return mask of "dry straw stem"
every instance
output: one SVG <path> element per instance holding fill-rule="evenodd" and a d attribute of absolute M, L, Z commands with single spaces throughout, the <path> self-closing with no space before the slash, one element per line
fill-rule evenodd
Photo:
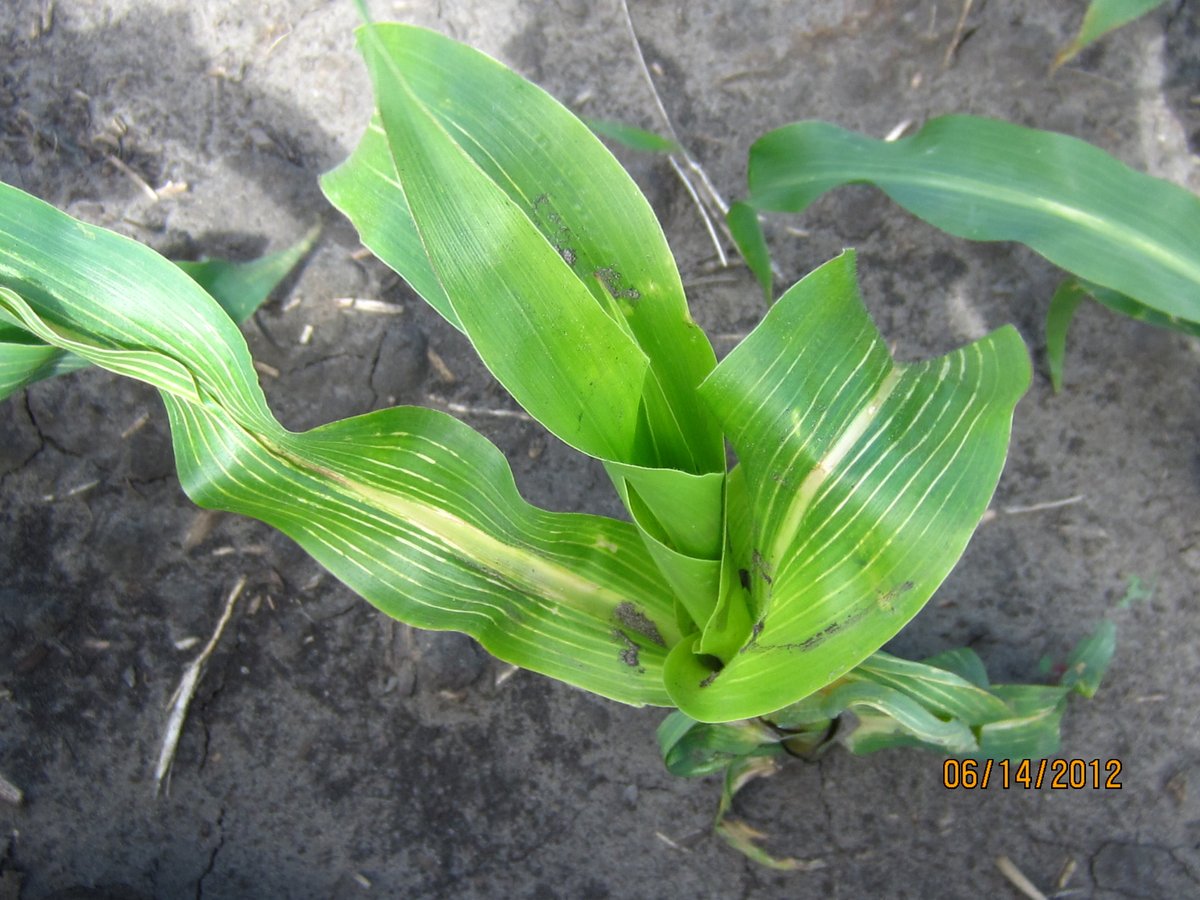
<path fill-rule="evenodd" d="M 973 5 L 973 0 L 964 0 L 951 41 L 946 50 L 942 64 L 942 69 L 948 69 L 952 63 L 957 52 L 964 38 L 966 22 Z"/>
<path fill-rule="evenodd" d="M 1024 514 L 1049 510 L 1077 504 L 1085 499 L 1085 495 L 1075 495 L 1063 499 L 1041 502 L 1030 505 L 1017 505 L 1005 507 L 1002 512 L 1009 515 Z"/>
<path fill-rule="evenodd" d="M 371 298 L 349 297 L 334 298 L 334 303 L 341 309 L 384 315 L 398 315 L 404 312 L 403 305 Z"/>
<path fill-rule="evenodd" d="M 1016 887 L 1018 891 L 1030 900 L 1047 900 L 1046 895 L 1037 888 L 1006 855 L 1001 855 L 996 858 L 995 863 L 997 867 L 1006 878 Z"/>
<path fill-rule="evenodd" d="M 115 155 L 107 154 L 105 158 L 108 162 L 125 175 L 136 185 L 151 202 L 157 203 L 160 199 L 159 195 L 143 176 Z"/>
<path fill-rule="evenodd" d="M 232 614 L 234 608 L 248 579 L 243 574 L 227 596 L 224 609 L 211 637 L 201 653 L 188 665 L 172 698 L 170 711 L 155 772 L 155 796 L 159 794 L 172 764 L 190 704 L 195 694 L 205 664 L 215 649 Z"/>
<path fill-rule="evenodd" d="M 718 226 L 729 242 L 737 246 L 725 223 L 724 216 L 730 208 L 699 164 L 683 146 L 657 89 L 641 48 L 626 0 L 620 0 L 620 6 L 628 33 L 638 61 L 639 67 L 650 90 L 658 112 L 670 138 L 678 148 L 678 154 L 670 154 L 668 158 L 674 170 L 692 199 L 701 217 L 723 267 L 728 265 L 728 259 L 721 239 L 717 232 Z M 693 184 L 687 170 L 691 171 L 699 179 L 706 198 L 715 207 L 716 217 L 710 215 L 704 201 Z M 677 155 L 683 158 L 683 165 L 676 159 Z"/>
<path fill-rule="evenodd" d="M 4 776 L 4 775 L 0 775 L 0 800 L 14 806 L 18 806 L 22 805 L 24 798 L 23 791 Z"/>

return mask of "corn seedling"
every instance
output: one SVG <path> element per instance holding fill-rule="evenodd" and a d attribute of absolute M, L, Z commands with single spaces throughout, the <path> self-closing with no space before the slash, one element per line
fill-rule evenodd
<path fill-rule="evenodd" d="M 1039 755 L 1054 749 L 1067 693 L 1094 691 L 1112 648 L 1112 627 L 1101 627 L 1055 686 L 990 686 L 978 657 L 964 649 L 916 664 L 879 651 L 928 601 L 955 564 L 988 505 L 1005 459 L 1013 410 L 1030 379 L 1029 355 L 1011 326 L 940 358 L 906 365 L 894 361 L 858 296 L 852 251 L 833 259 L 784 292 L 753 331 L 721 363 L 692 317 L 661 227 L 631 179 L 585 124 L 540 89 L 469 47 L 420 28 L 381 24 L 360 33 L 379 108 L 352 157 L 321 180 L 327 198 L 355 224 L 363 242 L 471 342 L 488 368 L 532 417 L 570 446 L 603 462 L 630 520 L 538 510 L 521 499 L 502 453 L 466 425 L 436 410 L 399 406 L 293 434 L 282 427 L 265 404 L 245 341 L 229 314 L 184 272 L 142 245 L 69 217 L 15 188 L 0 185 L 0 361 L 14 372 L 30 354 L 66 354 L 155 386 L 167 407 L 181 485 L 199 506 L 252 516 L 288 534 L 338 578 L 385 613 L 421 628 L 465 631 L 498 658 L 627 704 L 677 708 L 660 734 L 667 765 L 683 775 L 730 769 L 727 786 L 743 783 L 748 759 L 824 746 L 847 710 L 859 720 L 839 738 L 856 752 L 911 743 L 956 755 Z M 726 837 L 748 849 L 748 830 L 726 827 Z"/>

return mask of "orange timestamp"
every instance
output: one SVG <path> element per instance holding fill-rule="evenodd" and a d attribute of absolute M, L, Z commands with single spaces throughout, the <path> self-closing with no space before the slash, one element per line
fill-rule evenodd
<path fill-rule="evenodd" d="M 1119 778 L 1123 765 L 1118 758 L 1102 759 L 980 760 L 950 758 L 943 763 L 942 782 L 946 789 L 980 790 L 995 787 L 1001 789 L 1040 789 L 1046 787 L 1052 790 L 1119 790 L 1123 788 Z"/>

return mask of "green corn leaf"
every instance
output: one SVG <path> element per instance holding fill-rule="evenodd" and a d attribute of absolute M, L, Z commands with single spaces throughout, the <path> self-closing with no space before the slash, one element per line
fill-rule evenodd
<path fill-rule="evenodd" d="M 438 311 L 467 335 L 490 370 L 531 414 L 568 444 L 601 459 L 680 603 L 683 620 L 712 607 L 719 589 L 724 453 L 721 433 L 694 391 L 715 364 L 713 350 L 687 309 L 678 272 L 655 217 L 633 182 L 595 135 L 556 100 L 490 58 L 430 31 L 401 25 L 379 25 L 359 32 L 381 109 L 349 161 L 322 178 L 327 197 L 354 222 L 365 245 L 399 273 Z"/>
<path fill-rule="evenodd" d="M 1061 719 L 1065 711 L 1068 689 L 1058 686 L 1030 685 L 996 685 L 991 690 L 1013 709 L 1013 715 L 1009 718 L 984 725 L 980 729 L 978 758 L 1019 760 L 1050 756 L 1057 754 L 1060 744 Z"/>
<path fill-rule="evenodd" d="M 426 254 L 403 189 L 397 178 L 382 123 L 376 114 L 350 157 L 339 166 L 321 177 L 320 184 L 323 192 L 331 204 L 351 219 L 364 246 L 403 277 L 414 290 L 451 325 L 462 332 L 463 327 Z"/>
<path fill-rule="evenodd" d="M 1075 647 L 1058 685 L 990 685 L 978 655 L 963 647 L 917 663 L 877 651 L 839 681 L 761 719 L 705 725 L 676 710 L 659 726 L 659 742 L 665 765 L 674 774 L 689 777 L 706 774 L 741 759 L 781 754 L 784 745 L 790 750 L 820 750 L 834 740 L 858 755 L 899 747 L 919 747 L 950 755 L 1000 759 L 1032 758 L 1053 753 L 1058 747 L 1060 722 L 1071 691 L 1091 698 L 1098 688 L 1115 647 L 1115 626 L 1106 620 Z M 831 727 L 849 711 L 854 719 Z"/>
<path fill-rule="evenodd" d="M 1076 278 L 1067 278 L 1059 285 L 1051 299 L 1045 324 L 1047 365 L 1053 389 L 1056 393 L 1061 391 L 1063 384 L 1063 373 L 1068 329 L 1077 309 L 1087 295 L 1086 289 Z"/>
<path fill-rule="evenodd" d="M 463 630 L 501 658 L 627 703 L 667 705 L 661 668 L 670 645 L 679 640 L 670 593 L 632 525 L 596 516 L 547 513 L 521 500 L 503 456 L 482 437 L 447 415 L 424 409 L 398 407 L 295 434 L 284 431 L 265 404 L 244 340 L 230 317 L 180 270 L 148 249 L 108 231 L 85 225 L 12 187 L 0 184 L 0 313 L 43 342 L 158 388 L 169 413 L 180 481 L 197 504 L 257 517 L 292 537 L 337 577 L 385 612 L 422 628 Z"/>
<path fill-rule="evenodd" d="M 780 742 L 784 737 L 760 720 L 718 724 L 700 723 L 677 711 L 672 713 L 660 724 L 657 734 L 664 763 L 672 774 L 682 777 L 696 777 L 723 770 L 731 763 L 747 757 L 773 755 L 783 752 Z"/>
<path fill-rule="evenodd" d="M 1060 284 L 1051 299 L 1046 318 L 1046 351 L 1047 367 L 1054 390 L 1058 393 L 1062 388 L 1067 332 L 1080 303 L 1088 297 L 1117 312 L 1139 321 L 1200 337 L 1200 321 L 1191 321 L 1163 313 L 1120 293 L 1070 276 Z"/>
<path fill-rule="evenodd" d="M 772 301 L 773 278 L 769 251 L 757 210 L 752 205 L 739 201 L 732 204 L 726 218 L 727 224 L 745 263 L 754 275 L 763 291 L 765 300 L 768 304 Z"/>
<path fill-rule="evenodd" d="M 459 320 L 485 363 L 528 412 L 571 445 L 596 457 L 633 461 L 650 450 L 639 412 L 648 361 L 624 329 L 592 295 L 533 222 L 535 197 L 519 202 L 510 195 L 486 172 L 417 96 L 370 36 L 370 29 L 363 43 L 391 153 L 424 248 Z"/>
<path fill-rule="evenodd" d="M 973 726 L 1004 719 L 1010 715 L 1010 709 L 986 689 L 978 686 L 944 669 L 924 663 L 904 660 L 883 652 L 877 652 L 853 670 L 851 677 L 856 680 L 892 687 L 917 701 L 926 709 L 944 718 L 952 718 Z"/>
<path fill-rule="evenodd" d="M 584 117 L 582 121 L 596 134 L 637 151 L 670 154 L 680 152 L 681 148 L 675 141 L 650 131 L 616 121 Z"/>
<path fill-rule="evenodd" d="M 240 262 L 212 259 L 196 262 L 179 262 L 175 264 L 207 291 L 236 322 L 242 323 L 263 303 L 278 284 L 288 275 L 311 248 L 320 230 L 314 228 L 293 246 L 251 261 Z M 40 380 L 80 370 L 88 365 L 85 359 L 34 339 L 25 330 L 0 324 L 0 400 L 19 389 Z"/>
<path fill-rule="evenodd" d="M 546 93 L 479 52 L 434 33 L 403 25 L 381 25 L 359 32 L 375 85 L 381 113 L 350 160 L 322 180 L 327 197 L 358 226 L 364 243 L 403 276 L 436 308 L 466 332 L 487 366 L 532 415 L 569 444 L 598 458 L 641 467 L 668 467 L 699 475 L 724 468 L 720 434 L 695 398 L 694 389 L 716 363 L 711 347 L 688 313 L 679 277 L 657 221 L 631 179 L 587 127 Z M 531 345 L 531 336 L 552 335 L 553 345 Z M 399 220 L 395 235 L 381 234 Z"/>
<path fill-rule="evenodd" d="M 31 383 L 76 371 L 87 366 L 87 362 L 74 355 L 34 339 L 26 331 L 0 323 L 0 401 Z"/>
<path fill-rule="evenodd" d="M 924 665 L 939 668 L 956 675 L 976 687 L 986 689 L 991 685 L 983 662 L 975 651 L 969 648 L 963 647 L 940 653 L 923 660 Z"/>
<path fill-rule="evenodd" d="M 743 600 L 753 624 L 736 651 L 721 659 L 698 653 L 700 637 L 680 642 L 667 661 L 668 691 L 681 710 L 702 722 L 746 718 L 779 709 L 841 677 L 898 632 L 925 603 L 956 562 L 989 502 L 1005 457 L 1013 407 L 1028 385 L 1030 370 L 1024 344 L 1009 327 L 946 357 L 912 365 L 895 364 L 857 295 L 853 254 L 847 253 L 815 271 L 783 295 L 752 334 L 727 357 L 699 389 L 738 452 L 754 520 L 749 556 L 736 561 L 744 576 Z"/>
<path fill-rule="evenodd" d="M 1083 640 L 1075 647 L 1066 664 L 1066 669 L 1060 681 L 1062 686 L 1074 691 L 1087 698 L 1093 697 L 1098 689 L 1115 650 L 1116 636 L 1116 628 L 1114 623 L 1105 619 L 1099 624 L 1094 632 Z"/>
<path fill-rule="evenodd" d="M 297 242 L 282 250 L 248 261 L 238 262 L 221 259 L 207 259 L 199 261 L 177 261 L 177 265 L 210 294 L 235 322 L 244 322 L 264 303 L 275 289 L 310 251 L 320 232 L 320 226 L 315 226 Z"/>
<path fill-rule="evenodd" d="M 745 588 L 750 576 L 742 561 L 752 557 L 753 518 L 743 469 L 739 464 L 726 477 L 724 502 L 725 520 L 725 550 L 719 574 L 719 588 L 715 605 L 706 619 L 699 620 L 703 625 L 699 640 L 695 645 L 696 652 L 720 659 L 731 657 L 744 643 L 754 624 Z"/>
<path fill-rule="evenodd" d="M 876 683 L 848 681 L 829 694 L 826 700 L 826 711 L 833 715 L 839 715 L 846 710 L 870 712 L 863 719 L 870 725 L 874 724 L 871 711 L 889 719 L 889 728 L 895 728 L 917 744 L 937 749 L 952 755 L 972 752 L 978 749 L 978 742 L 966 723 L 956 719 L 943 719 L 902 691 Z M 853 730 L 842 742 L 852 751 L 861 754 L 894 745 L 889 742 L 879 740 L 880 735 L 873 727 Z"/>
<path fill-rule="evenodd" d="M 800 212 L 824 192 L 846 183 L 873 183 L 911 212 L 947 232 L 973 240 L 1019 240 L 1079 278 L 1121 295 L 1156 315 L 1155 323 L 1175 327 L 1200 324 L 1200 198 L 1173 184 L 1136 172 L 1097 148 L 1067 136 L 977 117 L 950 116 L 930 120 L 916 135 L 892 142 L 879 141 L 821 122 L 801 122 L 768 133 L 751 147 L 749 175 L 752 205 L 764 210 Z"/>
<path fill-rule="evenodd" d="M 1109 308 L 1133 319 L 1157 326 L 1200 337 L 1200 319 L 1182 317 L 1165 313 L 1123 294 L 1094 283 L 1081 282 L 1082 289 L 1096 301 Z"/>
<path fill-rule="evenodd" d="M 1139 17 L 1164 4 L 1167 0 L 1092 0 L 1086 13 L 1079 32 L 1072 41 L 1060 50 L 1054 61 L 1052 69 L 1056 69 L 1072 58 L 1092 43 L 1111 31 Z"/>

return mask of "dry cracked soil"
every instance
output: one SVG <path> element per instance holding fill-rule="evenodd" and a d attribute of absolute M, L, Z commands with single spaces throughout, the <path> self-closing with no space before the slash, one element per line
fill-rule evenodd
<path fill-rule="evenodd" d="M 788 281 L 854 245 L 867 304 L 901 359 L 933 356 L 1006 322 L 1017 324 L 1038 363 L 1033 387 L 1017 409 L 1011 454 L 992 509 L 954 574 L 889 649 L 912 658 L 967 643 L 1001 680 L 1035 681 L 1042 657 L 1060 657 L 1103 616 L 1117 621 L 1120 642 L 1107 680 L 1094 700 L 1073 702 L 1063 724 L 1063 757 L 1122 761 L 1120 791 L 945 790 L 938 757 L 901 750 L 858 759 L 836 749 L 814 764 L 793 763 L 739 795 L 735 812 L 767 835 L 769 848 L 809 863 L 802 872 L 772 872 L 734 853 L 709 832 L 717 779 L 677 780 L 662 770 L 653 736 L 662 711 L 626 708 L 497 663 L 464 636 L 417 633 L 374 612 L 281 536 L 254 521 L 199 513 L 178 487 L 163 410 L 152 390 L 94 370 L 35 385 L 0 404 L 0 774 L 25 792 L 21 806 L 0 801 L 0 898 L 465 897 L 1020 897 L 995 863 L 1003 855 L 1048 896 L 1172 898 L 1200 895 L 1200 410 L 1198 342 L 1085 306 L 1071 332 L 1065 391 L 1053 394 L 1042 363 L 1044 313 L 1059 274 L 1022 247 L 962 243 L 913 220 L 873 189 L 833 192 L 800 218 L 771 221 L 770 237 Z M 0 7 L 0 177 L 86 220 L 123 232 L 173 257 L 251 257 L 324 225 L 316 252 L 244 329 L 274 411 L 294 430 L 398 402 L 454 410 L 503 449 L 528 500 L 555 509 L 621 514 L 602 472 L 523 418 L 459 336 L 359 248 L 354 232 L 323 201 L 315 178 L 347 155 L 369 116 L 368 80 L 353 47 L 353 4 L 310 0 L 9 0 Z M 1200 188 L 1200 3 L 1176 0 L 1103 41 L 1051 77 L 1047 65 L 1081 19 L 1084 2 L 979 1 L 952 0 L 844 0 L 813 2 L 638 0 L 631 18 L 675 129 L 726 196 L 742 193 L 748 145 L 770 127 L 815 116 L 881 137 L 901 122 L 953 111 L 989 115 L 1083 137 L 1142 170 Z M 585 114 L 661 129 L 618 4 L 579 0 L 376 3 L 376 15 L 427 24 L 495 55 Z M 723 354 L 761 317 L 762 305 L 744 269 L 721 269 L 690 200 L 663 159 L 618 150 L 663 220 L 697 315 Z M 155 797 L 152 773 L 171 695 L 185 666 L 212 631 L 230 587 L 244 575 L 248 587 L 199 684 L 166 793 Z M 388 314 L 338 305 L 346 296 L 384 301 Z"/>

